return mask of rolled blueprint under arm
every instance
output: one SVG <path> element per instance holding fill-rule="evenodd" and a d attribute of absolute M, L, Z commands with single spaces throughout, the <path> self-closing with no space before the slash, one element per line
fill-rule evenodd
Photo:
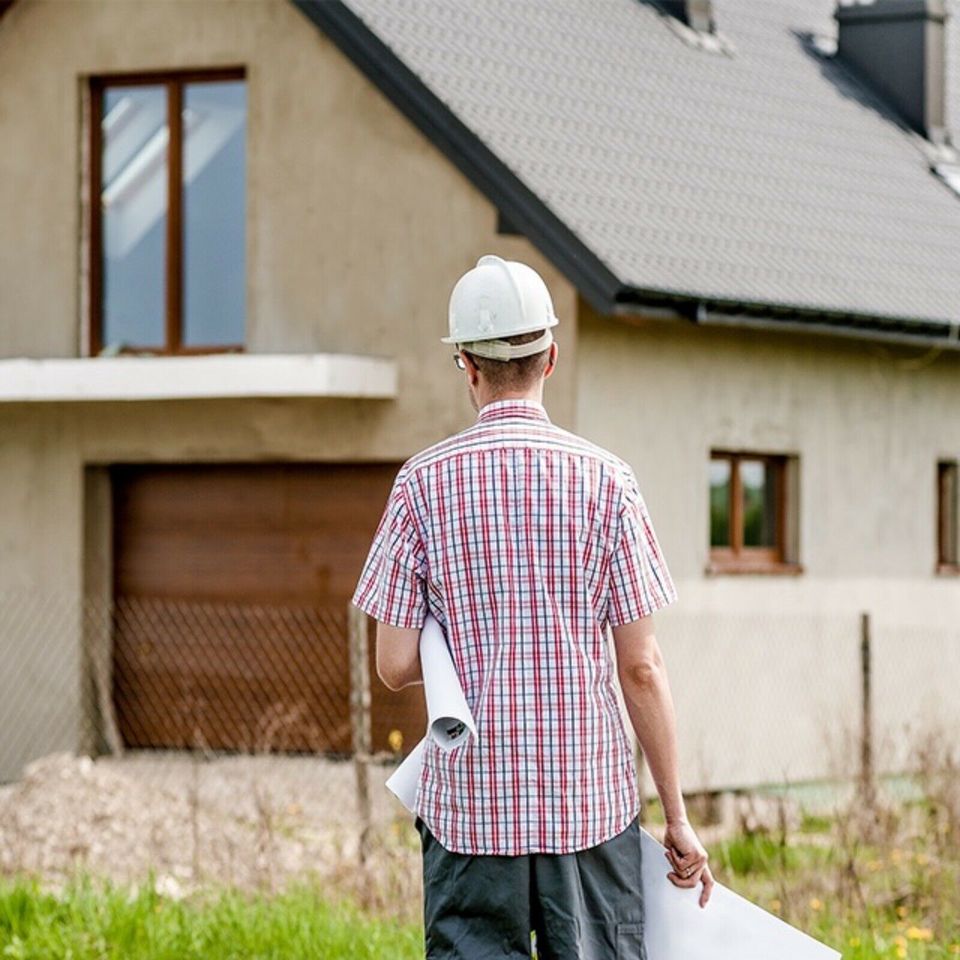
<path fill-rule="evenodd" d="M 415 807 L 424 750 L 428 738 L 433 740 L 443 749 L 448 751 L 465 742 L 470 735 L 476 736 L 475 722 L 468 706 L 441 626 L 429 611 L 421 631 L 419 648 L 428 716 L 427 737 L 420 741 L 385 784 L 411 812 L 416 812 Z"/>

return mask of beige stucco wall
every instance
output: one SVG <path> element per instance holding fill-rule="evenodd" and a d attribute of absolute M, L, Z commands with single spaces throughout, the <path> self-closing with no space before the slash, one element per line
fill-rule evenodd
<path fill-rule="evenodd" d="M 880 765 L 897 766 L 907 758 L 901 723 L 928 715 L 957 724 L 960 581 L 934 577 L 934 465 L 938 456 L 960 455 L 957 357 L 910 365 L 917 352 L 819 337 L 701 329 L 659 321 L 637 326 L 598 318 L 577 303 L 573 289 L 523 239 L 495 235 L 496 210 L 285 0 L 162 4 L 20 0 L 0 23 L 0 129 L 16 150 L 0 149 L 0 356 L 75 356 L 82 353 L 82 90 L 87 74 L 111 71 L 244 63 L 248 73 L 248 342 L 250 350 L 377 353 L 397 357 L 401 377 L 397 401 L 299 400 L 0 406 L 0 635 L 10 640 L 0 678 L 0 747 L 0 780 L 14 775 L 31 756 L 77 742 L 77 715 L 85 688 L 79 658 L 85 541 L 96 540 L 84 502 L 84 464 L 129 460 L 306 459 L 399 459 L 473 421 L 463 382 L 440 342 L 451 282 L 484 251 L 525 259 L 544 273 L 557 302 L 561 363 L 544 396 L 553 419 L 615 450 L 634 464 L 678 587 L 681 601 L 657 617 L 677 703 L 685 787 L 723 786 L 827 774 L 833 746 L 857 716 L 859 611 L 873 614 L 878 738 L 889 735 Z M 806 571 L 799 577 L 707 577 L 707 455 L 714 445 L 788 451 L 800 455 L 800 557 Z"/>
<path fill-rule="evenodd" d="M 247 71 L 248 349 L 255 352 L 375 353 L 399 358 L 401 399 L 372 411 L 365 449 L 393 459 L 462 426 L 472 412 L 445 344 L 446 305 L 452 283 L 486 251 L 525 260 L 544 274 L 563 322 L 557 333 L 566 363 L 550 384 L 550 409 L 557 422 L 571 421 L 576 303 L 573 288 L 522 238 L 496 235 L 496 210 L 288 0 L 185 0 L 171 5 L 115 0 L 19 0 L 0 23 L 0 114 L 5 140 L 18 148 L 0 152 L 0 324 L 0 356 L 74 356 L 83 352 L 83 286 L 79 266 L 83 230 L 80 200 L 83 90 L 89 74 L 243 64 Z"/>
<path fill-rule="evenodd" d="M 874 695 L 879 767 L 894 770 L 910 759 L 910 737 L 902 725 L 938 721 L 960 735 L 960 705 L 954 693 L 960 680 L 960 578 L 936 576 L 936 459 L 960 455 L 960 355 L 819 336 L 699 327 L 680 321 L 650 320 L 629 323 L 596 317 L 582 308 L 578 361 L 578 429 L 626 458 L 634 467 L 679 593 L 677 603 L 655 615 L 676 698 L 685 784 L 725 785 L 827 775 L 837 753 L 849 766 L 853 753 L 838 749 L 859 716 L 859 612 L 870 612 L 873 630 Z M 800 576 L 705 575 L 709 551 L 708 460 L 712 446 L 798 454 Z"/>
<path fill-rule="evenodd" d="M 0 780 L 17 775 L 25 759 L 76 742 L 77 712 L 85 691 L 78 655 L 84 559 L 84 464 L 130 460 L 402 460 L 423 447 L 474 421 L 463 377 L 439 338 L 446 334 L 446 304 L 453 282 L 485 252 L 521 259 L 541 271 L 554 297 L 562 360 L 543 397 L 555 422 L 573 427 L 577 321 L 575 290 L 524 238 L 496 235 L 496 209 L 286 0 L 212 0 L 171 4 L 104 0 L 19 0 L 0 24 L 0 297 L 0 357 L 70 357 L 84 354 L 83 227 L 81 202 L 84 87 L 89 74 L 242 64 L 247 69 L 247 259 L 248 349 L 252 352 L 342 352 L 395 357 L 400 371 L 397 400 L 270 400 L 95 404 L 0 404 L 0 622 L 10 669 L 0 670 L 0 721 L 9 732 L 0 749 Z"/>

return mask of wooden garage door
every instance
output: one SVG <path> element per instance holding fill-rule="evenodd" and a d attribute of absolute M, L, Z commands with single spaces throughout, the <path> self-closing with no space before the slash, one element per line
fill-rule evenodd
<path fill-rule="evenodd" d="M 115 594 L 114 639 L 114 700 L 123 741 L 130 747 L 197 747 L 344 753 L 350 751 L 349 678 L 347 607 L 399 465 L 327 464 L 114 466 L 113 470 Z M 374 633 L 370 630 L 374 749 L 386 749 L 390 730 L 400 728 L 407 746 L 420 738 L 425 725 L 420 686 L 393 694 L 378 681 L 373 664 Z"/>

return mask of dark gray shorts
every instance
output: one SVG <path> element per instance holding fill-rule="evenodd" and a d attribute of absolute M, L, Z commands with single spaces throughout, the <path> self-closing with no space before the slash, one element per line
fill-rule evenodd
<path fill-rule="evenodd" d="M 625 831 L 597 846 L 569 854 L 536 853 L 518 856 L 470 855 L 447 851 L 417 816 L 423 856 L 424 918 L 427 960 L 530 960 L 531 931 L 535 932 L 538 960 L 647 960 L 642 938 L 644 918 L 641 878 L 641 847 L 639 823 L 636 818 Z"/>

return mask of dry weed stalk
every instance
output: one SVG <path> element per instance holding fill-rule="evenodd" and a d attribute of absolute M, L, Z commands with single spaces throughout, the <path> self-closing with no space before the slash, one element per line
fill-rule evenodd
<path fill-rule="evenodd" d="M 255 874 L 258 878 L 258 887 L 273 893 L 274 885 L 274 858 L 276 854 L 275 832 L 276 824 L 275 811 L 269 791 L 260 781 L 259 777 L 252 777 L 252 783 L 254 800 L 257 816 L 257 835 L 254 850 L 255 859 L 254 863 Z"/>
<path fill-rule="evenodd" d="M 201 880 L 200 855 L 200 836 L 199 813 L 200 802 L 199 795 L 199 764 L 195 752 L 191 758 L 190 771 L 190 780 L 187 797 L 189 818 L 191 831 L 191 869 L 193 882 L 198 884 Z"/>
<path fill-rule="evenodd" d="M 788 870 L 788 857 L 787 850 L 790 843 L 788 821 L 785 799 L 785 795 L 781 793 L 777 798 L 778 844 L 778 858 L 777 865 L 778 883 L 782 908 L 782 915 L 785 920 L 789 917 L 792 907 L 787 884 Z"/>
<path fill-rule="evenodd" d="M 915 773 L 925 799 L 927 812 L 927 827 L 932 833 L 932 838 L 939 849 L 956 849 L 960 844 L 960 749 L 956 746 L 942 726 L 928 726 L 916 734 L 913 751 L 916 761 Z"/>
<path fill-rule="evenodd" d="M 370 911 L 406 922 L 415 922 L 421 918 L 421 886 L 422 882 L 419 839 L 414 827 L 406 816 L 399 816 L 375 828 L 371 837 L 370 854 L 363 868 L 357 870 L 344 862 L 346 877 L 353 895 Z"/>

